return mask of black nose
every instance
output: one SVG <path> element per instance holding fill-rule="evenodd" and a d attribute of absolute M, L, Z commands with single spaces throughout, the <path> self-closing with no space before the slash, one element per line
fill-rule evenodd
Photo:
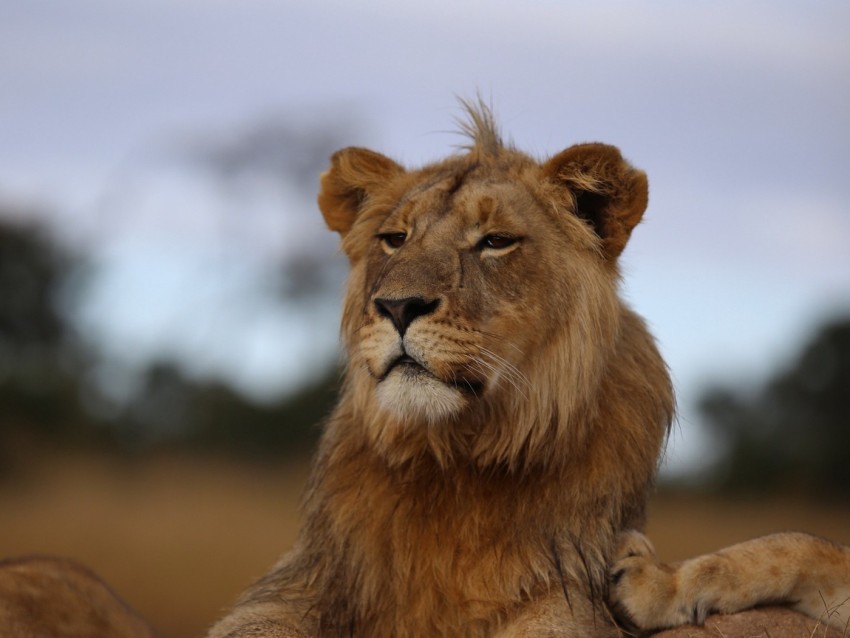
<path fill-rule="evenodd" d="M 374 303 L 379 314 L 391 320 L 400 335 L 403 336 L 411 322 L 418 317 L 432 313 L 439 306 L 439 299 L 427 300 L 420 297 L 410 297 L 399 299 L 375 299 Z"/>

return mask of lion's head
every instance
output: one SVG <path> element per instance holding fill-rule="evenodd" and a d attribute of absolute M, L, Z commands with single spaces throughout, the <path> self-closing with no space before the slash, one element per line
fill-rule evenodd
<path fill-rule="evenodd" d="M 618 296 L 618 258 L 647 204 L 646 175 L 628 164 L 615 147 L 599 144 L 576 145 L 541 163 L 503 143 L 487 109 L 469 109 L 471 142 L 467 152 L 417 170 L 407 170 L 385 156 L 359 147 L 337 151 L 322 179 L 318 203 L 329 227 L 339 233 L 352 268 L 344 309 L 342 331 L 349 358 L 346 398 L 365 426 L 372 445 L 391 462 L 401 462 L 428 449 L 443 463 L 464 454 L 479 465 L 542 462 L 558 444 L 581 444 L 613 351 L 618 347 L 625 312 Z"/>

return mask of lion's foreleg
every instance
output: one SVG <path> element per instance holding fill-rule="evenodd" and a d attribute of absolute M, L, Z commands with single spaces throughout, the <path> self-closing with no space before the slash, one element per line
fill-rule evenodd
<path fill-rule="evenodd" d="M 304 626 L 299 620 L 279 605 L 274 603 L 239 606 L 212 628 L 206 638 L 307 638 L 315 634 L 315 630 Z"/>
<path fill-rule="evenodd" d="M 701 624 L 710 612 L 731 613 L 759 605 L 771 603 L 783 604 L 838 628 L 845 627 L 850 616 L 850 549 L 807 534 L 790 533 L 767 536 L 732 546 L 717 552 L 670 565 L 658 562 L 651 544 L 643 535 L 636 532 L 627 532 L 622 535 L 617 559 L 612 566 L 611 602 L 626 620 L 645 630 L 688 624 Z"/>

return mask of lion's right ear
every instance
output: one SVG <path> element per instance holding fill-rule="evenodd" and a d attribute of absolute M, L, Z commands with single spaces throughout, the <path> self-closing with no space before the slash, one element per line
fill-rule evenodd
<path fill-rule="evenodd" d="M 633 167 L 625 161 L 617 148 L 604 144 L 591 143 L 572 146 L 549 160 L 544 166 L 544 173 L 548 178 L 569 190 L 573 198 L 575 214 L 591 226 L 602 240 L 603 252 L 610 260 L 616 260 L 624 248 L 634 227 L 639 223 L 647 206 L 648 198 L 648 185 L 645 173 Z"/>
<path fill-rule="evenodd" d="M 392 160 L 376 152 L 363 148 L 349 147 L 336 152 L 331 158 L 331 167 L 321 175 L 318 202 L 319 207 L 329 228 L 343 235 L 349 231 L 364 203 L 372 195 L 395 177 L 403 173 L 404 169 Z"/>

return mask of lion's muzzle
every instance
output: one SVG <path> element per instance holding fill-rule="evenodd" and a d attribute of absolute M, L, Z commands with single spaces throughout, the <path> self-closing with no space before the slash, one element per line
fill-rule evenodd
<path fill-rule="evenodd" d="M 373 301 L 379 315 L 389 319 L 393 324 L 401 337 L 404 337 L 408 327 L 414 319 L 433 313 L 440 304 L 440 298 L 426 299 L 420 297 L 408 297 L 400 299 L 394 299 L 378 298 Z"/>

